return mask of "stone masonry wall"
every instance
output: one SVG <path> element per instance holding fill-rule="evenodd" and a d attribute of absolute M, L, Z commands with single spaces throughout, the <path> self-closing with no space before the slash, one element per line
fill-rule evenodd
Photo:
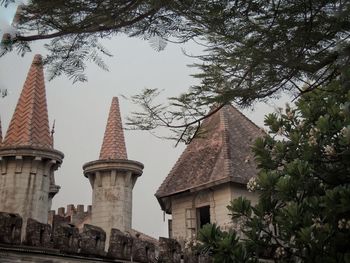
<path fill-rule="evenodd" d="M 49 204 L 49 197 L 50 179 L 53 175 L 53 163 L 43 160 L 39 157 L 15 156 L 11 157 L 5 157 L 0 160 L 1 165 L 0 188 L 0 211 L 11 213 L 17 213 L 21 215 L 24 220 L 24 227 L 27 218 L 32 218 L 41 222 L 47 222 L 47 213 L 50 209 Z"/>
<path fill-rule="evenodd" d="M 49 211 L 48 216 L 48 223 L 52 225 L 54 221 L 55 223 L 63 222 L 63 221 L 74 225 L 80 229 L 83 228 L 84 223 L 85 224 L 90 224 L 91 222 L 92 205 L 87 206 L 87 210 L 84 209 L 84 205 L 77 205 L 76 207 L 72 204 L 69 205 L 67 205 L 67 210 L 63 207 L 58 208 L 57 212 L 54 210 Z"/>
<path fill-rule="evenodd" d="M 97 258 L 103 262 L 108 262 L 118 260 L 125 262 L 151 263 L 156 261 L 166 263 L 180 263 L 181 253 L 181 247 L 177 241 L 165 238 L 161 238 L 157 244 L 156 243 L 126 234 L 117 229 L 112 229 L 108 248 L 105 252 L 106 233 L 99 227 L 85 224 L 80 230 L 72 224 L 68 223 L 60 215 L 56 215 L 53 219 L 53 225 L 41 223 L 33 219 L 28 219 L 26 227 L 26 239 L 21 242 L 21 238 L 22 219 L 19 215 L 15 214 L 0 212 L 0 254 L 10 246 L 14 247 L 9 251 L 13 254 L 16 251 L 31 251 L 32 257 L 36 255 L 41 258 L 46 253 L 51 257 L 56 255 L 64 258 L 74 257 L 78 257 L 82 259 Z M 67 261 L 62 259 L 62 262 L 71 262 Z M 5 261 L 9 263 L 15 261 Z"/>
<path fill-rule="evenodd" d="M 107 231 L 107 246 L 109 241 L 109 233 L 112 228 L 120 229 L 122 231 L 128 231 L 131 229 L 132 209 L 132 191 L 133 185 L 131 173 L 127 172 L 121 172 L 114 170 L 99 172 L 94 175 L 92 204 L 93 210 L 91 221 L 92 224 L 101 227 Z"/>

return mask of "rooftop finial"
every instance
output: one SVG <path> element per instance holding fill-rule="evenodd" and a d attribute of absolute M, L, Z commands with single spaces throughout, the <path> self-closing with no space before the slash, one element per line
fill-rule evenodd
<path fill-rule="evenodd" d="M 42 56 L 40 54 L 36 54 L 34 57 L 33 62 L 33 64 L 42 65 Z"/>

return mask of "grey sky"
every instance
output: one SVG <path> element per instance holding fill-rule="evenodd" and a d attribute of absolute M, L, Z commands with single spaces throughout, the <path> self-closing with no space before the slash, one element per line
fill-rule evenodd
<path fill-rule="evenodd" d="M 180 45 L 169 44 L 163 52 L 155 52 L 146 41 L 121 37 L 102 42 L 114 56 L 104 60 L 110 69 L 109 73 L 90 64 L 87 70 L 88 82 L 73 84 L 66 77 L 61 77 L 50 82 L 46 81 L 46 85 L 50 125 L 56 120 L 55 149 L 62 151 L 65 155 L 62 167 L 55 173 L 56 183 L 62 187 L 53 202 L 53 209 L 70 204 L 91 204 L 91 188 L 87 179 L 83 176 L 82 167 L 84 163 L 98 159 L 100 148 L 107 119 L 110 104 L 113 96 L 136 94 L 146 87 L 164 89 L 163 98 L 177 95 L 186 90 L 196 80 L 189 76 L 195 70 L 186 66 L 195 61 L 182 54 L 181 47 L 195 54 L 202 49 L 194 44 Z M 135 131 L 125 131 L 126 143 L 129 159 L 142 162 L 145 166 L 144 173 L 137 181 L 134 189 L 133 204 L 133 228 L 155 237 L 166 234 L 166 222 L 163 224 L 163 216 L 154 194 L 184 148 L 183 144 L 174 149 L 174 142 L 166 141 L 157 139 L 147 132 Z M 8 88 L 8 96 L 0 100 L 0 113 L 2 122 L 3 134 L 5 133 L 34 55 L 39 53 L 44 55 L 43 42 L 37 42 L 32 47 L 32 52 L 23 57 L 18 56 L 15 52 L 0 58 L 0 88 Z M 265 113 L 274 111 L 273 107 L 265 104 L 259 104 L 254 111 L 249 110 L 243 111 L 247 116 L 261 127 Z M 120 97 L 120 106 L 123 119 L 131 112 L 135 110 L 135 106 Z M 4 11 L 0 9 L 0 17 L 4 18 Z M 276 103 L 283 105 L 282 100 Z"/>

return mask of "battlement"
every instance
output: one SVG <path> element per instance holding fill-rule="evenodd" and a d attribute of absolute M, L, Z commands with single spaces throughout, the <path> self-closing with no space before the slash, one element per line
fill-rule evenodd
<path fill-rule="evenodd" d="M 91 223 L 92 206 L 88 205 L 85 211 L 85 206 L 81 204 L 79 204 L 75 207 L 76 206 L 72 204 L 68 204 L 66 209 L 63 207 L 58 208 L 57 211 L 53 210 L 49 211 L 48 216 L 48 223 L 52 225 L 54 224 L 54 221 L 64 221 L 68 223 L 73 224 L 78 228 L 80 229 L 82 228 L 84 224 L 88 224 Z"/>
<path fill-rule="evenodd" d="M 142 238 L 141 234 L 134 236 L 130 233 L 124 233 L 117 229 L 112 229 L 109 241 L 109 247 L 105 250 L 106 234 L 101 228 L 88 224 L 84 224 L 82 228 L 78 229 L 75 225 L 70 223 L 66 219 L 75 214 L 82 213 L 89 213 L 89 206 L 86 212 L 83 206 L 78 206 L 76 210 L 73 205 L 69 205 L 67 211 L 60 209 L 57 216 L 52 210 L 49 214 L 53 215 L 53 224 L 44 224 L 32 219 L 28 219 L 25 230 L 25 239 L 21 241 L 22 218 L 17 214 L 13 214 L 0 212 L 0 250 L 5 250 L 10 246 L 20 251 L 22 247 L 35 253 L 48 253 L 59 256 L 63 254 L 68 257 L 72 256 L 76 256 L 88 258 L 92 257 L 101 259 L 98 261 L 120 260 L 124 262 L 154 262 L 156 258 L 166 262 L 180 263 L 182 253 L 180 244 L 174 240 L 165 238 L 161 238 L 157 241 Z"/>

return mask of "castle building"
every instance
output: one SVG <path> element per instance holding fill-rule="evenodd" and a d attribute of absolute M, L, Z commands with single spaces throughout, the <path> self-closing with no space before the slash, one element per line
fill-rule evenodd
<path fill-rule="evenodd" d="M 5 257 L 10 262 L 17 262 L 18 257 L 30 258 L 34 263 L 49 259 L 53 262 L 92 262 L 154 262 L 157 256 L 160 261 L 179 263 L 184 255 L 180 245 L 176 240 L 164 238 L 155 239 L 132 229 L 132 192 L 138 177 L 142 175 L 144 167 L 142 163 L 128 159 L 118 99 L 114 97 L 111 104 L 103 140 L 98 160 L 88 162 L 83 165 L 84 176 L 89 179 L 92 189 L 92 206 L 88 206 L 86 212 L 83 205 L 68 205 L 66 210 L 60 207 L 57 214 L 51 208 L 52 200 L 60 187 L 55 184 L 54 172 L 61 165 L 64 154 L 54 149 L 52 131 L 50 134 L 42 60 L 41 55 L 35 55 L 9 126 L 3 138 L 0 119 L 0 257 Z M 173 217 L 169 222 L 169 236 L 179 241 L 196 236 L 198 230 L 206 223 L 215 223 L 223 228 L 233 226 L 226 207 L 232 199 L 243 195 L 254 202 L 257 197 L 246 190 L 246 184 L 257 172 L 251 148 L 256 138 L 264 135 L 261 129 L 254 124 L 231 105 L 226 105 L 203 122 L 196 136 L 186 148 L 156 193 L 161 209 Z"/>
<path fill-rule="evenodd" d="M 104 229 L 107 235 L 106 243 L 108 246 L 109 234 L 113 227 L 124 232 L 130 232 L 132 220 L 132 191 L 138 177 L 142 174 L 143 164 L 136 161 L 128 160 L 123 131 L 118 99 L 117 97 L 113 97 L 112 101 L 99 158 L 99 160 L 86 163 L 83 167 L 85 177 L 89 179 L 92 189 L 92 212 L 91 223 Z"/>
<path fill-rule="evenodd" d="M 178 240 L 194 238 L 201 227 L 208 223 L 215 223 L 225 229 L 234 226 L 226 208 L 230 201 L 240 196 L 244 196 L 253 201 L 257 199 L 256 195 L 247 191 L 246 185 L 249 179 L 257 175 L 256 166 L 251 148 L 255 140 L 264 134 L 262 130 L 231 105 L 226 105 L 203 122 L 197 135 L 186 148 L 155 194 L 163 211 L 173 216 L 169 223 L 169 236 Z"/>
<path fill-rule="evenodd" d="M 33 60 L 8 129 L 4 140 L 0 134 L 0 163 L 1 167 L 0 182 L 0 211 L 19 214 L 24 220 L 24 227 L 28 218 L 34 219 L 42 223 L 46 223 L 48 219 L 48 212 L 51 207 L 52 198 L 56 195 L 60 187 L 55 184 L 54 171 L 61 165 L 64 155 L 53 148 L 53 139 L 50 133 L 49 126 L 43 70 L 42 59 L 40 55 L 36 55 Z"/>

